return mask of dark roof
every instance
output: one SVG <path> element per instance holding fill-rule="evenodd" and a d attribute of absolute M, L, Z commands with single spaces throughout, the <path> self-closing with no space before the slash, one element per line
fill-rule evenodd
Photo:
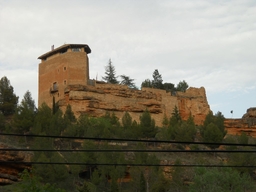
<path fill-rule="evenodd" d="M 65 44 L 61 46 L 46 53 L 38 57 L 38 59 L 46 59 L 48 57 L 57 53 L 65 50 L 69 48 L 83 48 L 84 46 L 85 51 L 87 54 L 91 53 L 91 50 L 89 46 L 85 44 Z"/>

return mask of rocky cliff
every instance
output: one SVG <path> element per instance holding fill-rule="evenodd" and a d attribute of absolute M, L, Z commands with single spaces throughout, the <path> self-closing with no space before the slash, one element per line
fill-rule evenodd
<path fill-rule="evenodd" d="M 98 116 L 103 116 L 107 111 L 114 112 L 117 117 L 121 119 L 125 111 L 129 112 L 133 119 L 139 122 L 139 118 L 143 111 L 148 110 L 151 114 L 152 118 L 154 118 L 157 126 L 161 126 L 165 115 L 169 118 L 171 115 L 175 106 L 177 106 L 183 119 L 187 119 L 190 114 L 193 116 L 196 124 L 201 124 L 210 110 L 207 100 L 204 88 L 190 88 L 185 92 L 177 92 L 173 94 L 164 90 L 149 88 L 144 88 L 140 90 L 131 89 L 126 86 L 102 83 L 98 82 L 94 86 L 74 85 L 68 86 L 65 91 L 65 99 L 59 100 L 58 104 L 63 111 L 65 111 L 67 105 L 70 104 L 74 112 L 77 117 L 82 114 L 86 114 L 97 117 Z"/>
<path fill-rule="evenodd" d="M 225 122 L 225 127 L 227 131 L 227 134 L 235 135 L 239 135 L 244 132 L 248 135 L 254 137 L 256 137 L 256 107 L 252 108 L 247 109 L 247 111 L 243 116 L 241 119 L 226 119 Z"/>
<path fill-rule="evenodd" d="M 18 151 L 16 151 L 0 150 L 0 185 L 4 185 L 11 184 L 15 182 L 19 181 L 19 175 L 24 169 L 28 169 L 32 168 L 28 165 L 24 163 L 25 164 L 20 164 L 10 163 L 6 164 L 5 162 L 9 161 L 16 162 L 30 162 L 31 160 L 32 154 L 30 153 Z M 0 149 L 10 149 L 13 148 L 6 144 L 0 143 Z"/>

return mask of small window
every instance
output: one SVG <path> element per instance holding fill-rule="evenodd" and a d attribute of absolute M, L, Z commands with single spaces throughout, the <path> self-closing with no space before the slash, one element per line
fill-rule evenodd
<path fill-rule="evenodd" d="M 65 70 L 66 70 L 66 67 L 62 68 Z"/>
<path fill-rule="evenodd" d="M 64 80 L 64 85 L 66 85 L 66 80 Z"/>
<path fill-rule="evenodd" d="M 72 51 L 75 52 L 80 52 L 82 50 L 79 48 L 72 48 Z"/>
<path fill-rule="evenodd" d="M 53 85 L 53 89 L 54 91 L 58 90 L 57 83 L 58 82 L 54 82 Z"/>

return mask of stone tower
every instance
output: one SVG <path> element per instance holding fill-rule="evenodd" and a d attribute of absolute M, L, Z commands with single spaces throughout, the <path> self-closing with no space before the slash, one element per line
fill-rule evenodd
<path fill-rule="evenodd" d="M 92 52 L 89 46 L 85 44 L 65 44 L 55 49 L 52 45 L 52 50 L 38 57 L 38 59 L 41 59 L 41 64 L 40 62 L 39 67 L 38 98 L 38 107 L 44 102 L 50 107 L 52 107 L 53 96 L 56 102 L 61 99 L 65 98 L 65 88 L 70 85 L 78 84 L 83 85 L 87 85 L 89 80 L 89 60 L 87 55 Z"/>

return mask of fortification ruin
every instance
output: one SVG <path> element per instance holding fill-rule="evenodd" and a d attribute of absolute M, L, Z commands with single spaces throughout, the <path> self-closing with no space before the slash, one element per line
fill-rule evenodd
<path fill-rule="evenodd" d="M 39 92 L 38 107 L 44 102 L 51 108 L 53 103 L 53 98 L 62 110 L 65 111 L 68 104 L 70 104 L 74 113 L 77 117 L 82 114 L 87 114 L 91 116 L 103 116 L 107 111 L 115 113 L 117 117 L 121 119 L 125 111 L 128 111 L 134 120 L 139 121 L 139 118 L 143 111 L 148 110 L 156 121 L 156 125 L 161 126 L 164 116 L 170 117 L 176 105 L 183 119 L 187 119 L 191 115 L 193 116 L 196 124 L 201 124 L 210 110 L 207 100 L 204 87 L 198 88 L 194 88 L 190 87 L 186 92 L 177 92 L 174 97 L 171 93 L 164 90 L 149 88 L 143 88 L 140 90 L 131 89 L 123 85 L 116 85 L 94 80 L 90 80 L 89 75 L 89 63 L 88 54 L 92 52 L 88 45 L 84 44 L 65 44 L 38 57 L 42 61 L 39 65 Z"/>

